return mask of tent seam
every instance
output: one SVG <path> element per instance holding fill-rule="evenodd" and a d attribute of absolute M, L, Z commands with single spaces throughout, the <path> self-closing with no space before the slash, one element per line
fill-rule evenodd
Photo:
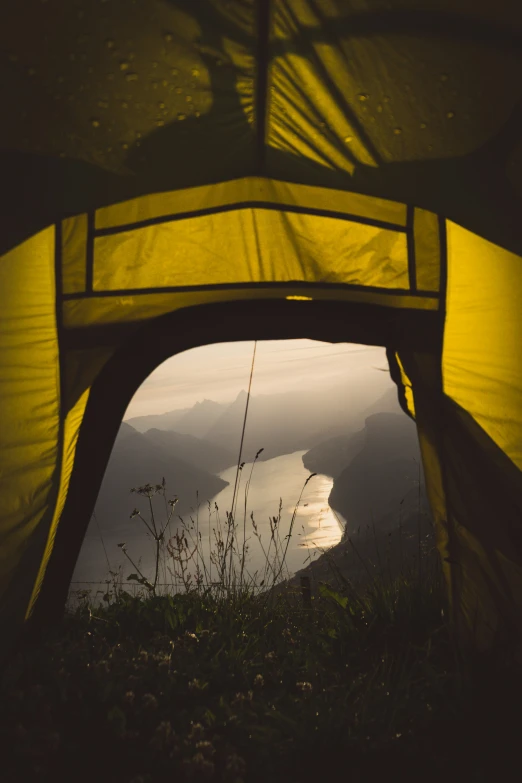
<path fill-rule="evenodd" d="M 177 213 L 144 219 L 140 221 L 97 229 L 93 227 L 88 237 L 97 237 L 108 236 L 161 224 L 245 209 L 262 209 L 281 212 L 286 212 L 342 220 L 406 234 L 408 230 L 407 226 L 386 221 L 343 212 L 310 207 L 301 207 L 297 205 L 288 205 L 279 203 L 260 201 L 245 201 L 204 208 L 187 212 Z"/>

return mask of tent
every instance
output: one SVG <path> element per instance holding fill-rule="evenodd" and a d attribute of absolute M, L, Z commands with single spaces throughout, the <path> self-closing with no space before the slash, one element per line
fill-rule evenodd
<path fill-rule="evenodd" d="M 296 337 L 385 345 L 402 406 L 416 421 L 456 636 L 462 645 L 485 650 L 503 640 L 522 647 L 522 227 L 522 4 L 515 0 L 102 0 L 10 0 L 2 10 L 0 147 L 3 199 L 0 240 L 0 604 L 3 655 L 27 629 L 42 627 L 60 615 L 79 550 L 123 413 L 139 384 L 168 355 L 202 344 L 232 340 Z"/>

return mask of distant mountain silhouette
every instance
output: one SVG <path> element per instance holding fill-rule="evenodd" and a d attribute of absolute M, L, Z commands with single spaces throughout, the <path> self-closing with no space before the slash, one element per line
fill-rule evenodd
<path fill-rule="evenodd" d="M 171 411 L 161 414 L 155 414 L 131 418 L 126 420 L 125 423 L 131 426 L 136 430 L 143 433 L 152 428 L 156 428 L 164 430 L 169 430 L 174 428 L 183 417 L 189 410 L 190 410 L 189 408 Z"/>
<path fill-rule="evenodd" d="M 250 461 L 260 448 L 264 449 L 260 458 L 264 460 L 295 451 L 309 449 L 333 435 L 351 431 L 362 424 L 361 414 L 367 409 L 368 392 L 365 388 L 356 386 L 345 388 L 339 386 L 322 391 L 308 390 L 268 395 L 251 395 L 243 451 L 244 461 Z M 230 444 L 240 444 L 246 401 L 246 393 L 244 389 L 205 435 L 205 439 L 217 444 L 223 444 L 230 448 Z M 390 406 L 389 399 L 387 395 L 383 405 Z M 396 410 L 401 410 L 396 402 Z"/>
<path fill-rule="evenodd" d="M 168 450 L 169 454 L 192 466 L 211 473 L 218 473 L 237 463 L 237 454 L 218 445 L 187 434 L 171 431 L 166 431 L 154 428 L 149 430 L 144 434 L 147 439 L 160 447 Z"/>
<path fill-rule="evenodd" d="M 207 432 L 228 407 L 230 403 L 218 403 L 208 399 L 204 399 L 190 408 L 176 410 L 165 413 L 130 418 L 125 421 L 140 432 L 144 433 L 153 428 L 165 431 L 173 430 L 181 434 L 186 434 L 200 438 L 205 437 Z"/>
<path fill-rule="evenodd" d="M 129 517 L 135 507 L 144 510 L 145 519 L 149 518 L 146 501 L 130 492 L 131 488 L 149 483 L 154 484 L 161 483 L 163 476 L 166 480 L 167 497 L 180 496 L 175 513 L 183 515 L 196 506 L 196 491 L 199 495 L 199 500 L 202 506 L 229 484 L 225 480 L 179 458 L 169 444 L 160 442 L 136 431 L 128 423 L 123 423 L 115 443 L 99 494 L 95 510 L 100 526 L 105 529 L 115 529 L 129 526 Z M 165 512 L 163 498 L 154 497 L 154 508 L 163 519 Z"/>
<path fill-rule="evenodd" d="M 122 422 L 119 429 L 117 437 L 120 443 L 128 437 L 136 434 L 137 430 L 127 422 Z"/>
<path fill-rule="evenodd" d="M 382 395 L 369 410 L 368 405 L 369 391 L 367 385 L 355 382 L 321 390 L 304 388 L 299 391 L 259 395 L 251 394 L 242 458 L 246 461 L 252 460 L 259 449 L 265 449 L 259 458 L 265 460 L 295 451 L 308 449 L 330 438 L 353 432 L 363 426 L 363 416 L 378 410 L 400 411 L 395 388 L 390 389 L 390 379 L 385 373 L 375 373 L 370 396 L 376 395 L 381 389 Z M 162 414 L 127 419 L 125 423 L 144 433 L 151 429 L 175 432 L 201 438 L 234 453 L 239 450 L 247 397 L 247 392 L 243 389 L 232 403 L 219 403 L 206 399 L 185 410 L 177 410 Z"/>
<path fill-rule="evenodd" d="M 176 422 L 176 426 L 169 429 L 174 429 L 179 433 L 191 435 L 200 438 L 206 438 L 208 432 L 215 424 L 218 419 L 229 407 L 228 403 L 219 403 L 206 399 L 201 402 L 198 402 L 182 416 L 180 420 Z"/>

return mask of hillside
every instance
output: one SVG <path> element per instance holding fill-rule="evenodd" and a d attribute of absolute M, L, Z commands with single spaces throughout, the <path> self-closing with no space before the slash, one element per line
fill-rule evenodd
<path fill-rule="evenodd" d="M 196 503 L 196 491 L 198 491 L 200 502 L 205 503 L 223 489 L 228 483 L 219 477 L 186 462 L 174 455 L 169 447 L 132 429 L 128 424 L 124 423 L 116 440 L 102 484 L 95 509 L 98 520 L 102 528 L 115 530 L 128 524 L 129 517 L 136 506 L 143 507 L 136 495 L 131 493 L 129 489 L 148 483 L 158 484 L 165 476 L 168 498 L 178 493 L 179 501 L 176 507 L 176 514 L 186 514 Z M 154 501 L 159 512 L 163 517 L 164 507 L 162 498 L 155 497 Z"/>
<path fill-rule="evenodd" d="M 344 430 L 341 422 L 329 431 L 324 433 L 324 439 L 308 451 L 303 457 L 303 463 L 308 470 L 337 478 L 342 471 L 362 449 L 366 440 L 365 427 L 365 422 L 367 418 L 375 413 L 386 412 L 404 416 L 398 402 L 396 389 L 392 388 L 359 415 L 353 419 L 352 429 L 348 431 Z M 338 433 L 343 430 L 342 434 Z"/>
<path fill-rule="evenodd" d="M 166 431 L 154 428 L 147 431 L 143 436 L 158 446 L 167 450 L 173 456 L 194 467 L 210 473 L 218 473 L 237 463 L 237 454 L 218 445 L 194 436 L 173 431 Z"/>
<path fill-rule="evenodd" d="M 418 486 L 420 457 L 416 425 L 405 414 L 376 413 L 366 419 L 364 430 L 364 444 L 360 432 L 356 437 L 356 447 L 348 465 L 336 476 L 329 500 L 330 505 L 341 513 L 347 521 L 348 529 L 352 531 L 361 525 L 371 524 L 373 520 L 378 527 L 386 526 L 390 514 L 397 513 L 401 501 L 413 488 Z M 423 485 L 422 470 L 419 476 Z"/>
<path fill-rule="evenodd" d="M 332 581 L 335 571 L 355 583 L 366 584 L 383 568 L 397 573 L 403 563 L 412 561 L 418 555 L 420 535 L 422 551 L 432 563 L 436 560 L 435 541 L 422 470 L 419 477 L 420 454 L 415 423 L 402 413 L 378 413 L 368 416 L 363 429 L 351 435 L 332 439 L 316 447 L 303 456 L 303 462 L 308 469 L 319 472 L 327 472 L 335 478 L 328 503 L 347 520 L 345 535 L 341 542 L 316 558 L 305 568 L 297 571 L 287 584 L 298 587 L 301 576 L 310 576 L 312 591 L 316 592 L 319 581 Z"/>

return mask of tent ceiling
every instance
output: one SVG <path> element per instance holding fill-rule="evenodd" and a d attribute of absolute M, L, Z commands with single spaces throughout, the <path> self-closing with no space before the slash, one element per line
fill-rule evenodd
<path fill-rule="evenodd" d="M 518 0 L 445 0 L 436 4 L 418 0 L 394 3 L 371 0 L 208 0 L 204 3 L 191 0 L 35 0 L 23 3 L 12 0 L 0 31 L 2 58 L 1 103 L 5 119 L 0 128 L 0 154 L 9 206 L 2 247 L 11 245 L 59 216 L 161 190 L 172 190 L 255 174 L 366 193 L 418 205 L 439 212 L 505 246 L 520 251 L 518 224 L 521 204 L 522 66 L 522 6 Z"/>

